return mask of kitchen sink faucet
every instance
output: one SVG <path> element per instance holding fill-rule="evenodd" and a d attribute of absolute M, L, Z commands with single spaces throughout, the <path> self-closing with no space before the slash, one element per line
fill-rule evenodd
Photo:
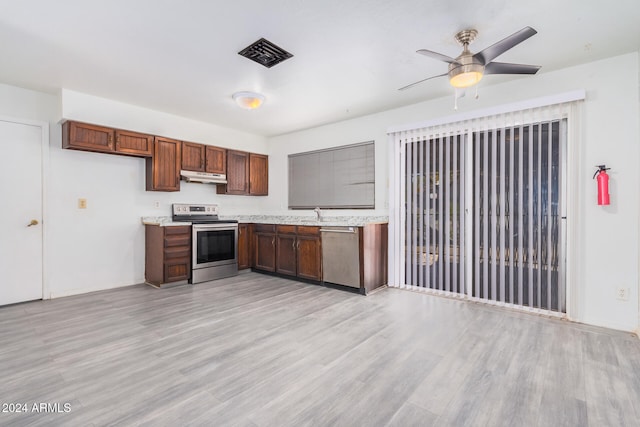
<path fill-rule="evenodd" d="M 317 206 L 314 210 L 317 216 L 317 220 L 320 221 L 322 221 L 322 212 L 320 208 L 318 207 Z"/>

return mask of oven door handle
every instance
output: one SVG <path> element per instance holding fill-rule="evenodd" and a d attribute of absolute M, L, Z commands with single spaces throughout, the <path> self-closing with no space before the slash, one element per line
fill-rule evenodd
<path fill-rule="evenodd" d="M 223 224 L 193 224 L 192 226 L 194 231 L 211 230 L 238 230 L 238 228 L 237 224 L 233 224 L 225 223 Z"/>

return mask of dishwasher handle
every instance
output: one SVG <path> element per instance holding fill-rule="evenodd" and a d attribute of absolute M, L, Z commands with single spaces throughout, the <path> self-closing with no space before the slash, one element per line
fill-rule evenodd
<path fill-rule="evenodd" d="M 357 232 L 357 228 L 355 227 L 349 227 L 349 229 L 348 230 L 342 229 L 320 229 L 320 232 L 331 233 L 341 233 L 352 234 Z"/>

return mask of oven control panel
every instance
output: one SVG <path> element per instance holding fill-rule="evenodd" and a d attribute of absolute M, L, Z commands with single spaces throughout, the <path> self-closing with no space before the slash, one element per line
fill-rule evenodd
<path fill-rule="evenodd" d="M 201 216 L 205 215 L 210 216 L 218 216 L 218 205 L 214 204 L 173 204 L 173 216 Z"/>

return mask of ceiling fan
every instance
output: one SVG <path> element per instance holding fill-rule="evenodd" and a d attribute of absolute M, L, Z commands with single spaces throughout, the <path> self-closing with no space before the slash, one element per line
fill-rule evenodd
<path fill-rule="evenodd" d="M 448 72 L 421 80 L 403 87 L 397 90 L 405 90 L 425 81 L 442 76 L 448 76 L 450 84 L 457 88 L 464 88 L 472 86 L 478 83 L 485 74 L 536 74 L 540 66 L 496 62 L 492 60 L 500 55 L 536 34 L 538 32 L 530 27 L 526 27 L 485 49 L 475 54 L 468 49 L 469 44 L 475 39 L 478 33 L 475 29 L 464 30 L 457 33 L 454 38 L 464 47 L 462 53 L 456 58 L 421 48 L 417 53 L 449 63 Z"/>

